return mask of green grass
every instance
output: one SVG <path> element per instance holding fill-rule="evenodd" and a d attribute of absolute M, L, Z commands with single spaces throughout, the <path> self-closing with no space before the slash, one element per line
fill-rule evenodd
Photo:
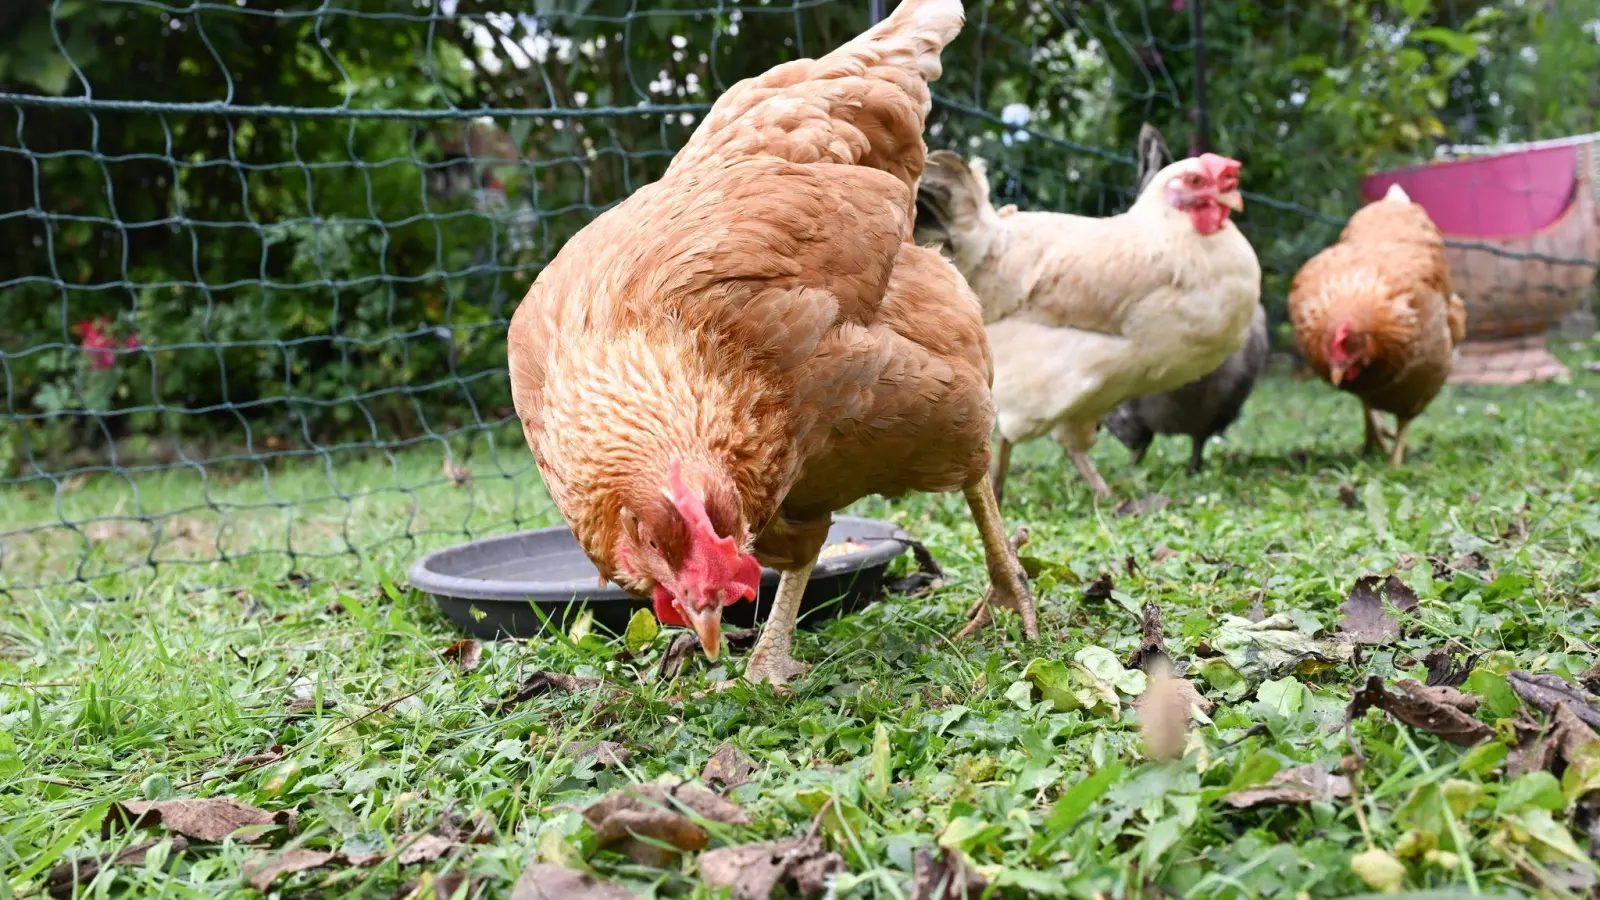
<path fill-rule="evenodd" d="M 913 850 L 944 839 L 1011 895 L 1094 897 L 1335 897 L 1365 892 L 1350 857 L 1408 841 L 1407 888 L 1578 897 L 1588 857 L 1561 861 L 1561 837 L 1589 847 L 1576 802 L 1539 776 L 1513 781 L 1493 749 L 1465 750 L 1375 712 L 1353 725 L 1354 749 L 1341 726 L 1350 691 L 1370 674 L 1420 677 L 1425 652 L 1446 645 L 1487 654 L 1469 687 L 1487 694 L 1477 718 L 1493 725 L 1516 711 L 1502 673 L 1514 667 L 1572 678 L 1595 663 L 1600 582 L 1600 377 L 1579 371 L 1570 385 L 1447 391 L 1415 426 L 1409 463 L 1399 472 L 1353 453 L 1361 435 L 1354 399 L 1280 376 L 1264 383 L 1201 477 L 1184 476 L 1185 440 L 1162 440 L 1139 470 L 1108 437 L 1095 456 L 1122 498 L 1158 491 L 1172 506 L 1129 519 L 1095 506 L 1056 448 L 1043 441 L 1021 449 L 1008 493 L 1007 523 L 1028 525 L 1040 576 L 1040 639 L 1023 641 L 1014 615 L 970 644 L 947 641 L 984 580 L 976 534 L 957 495 L 865 502 L 855 512 L 894 519 L 929 544 L 948 571 L 947 586 L 922 599 L 893 598 L 801 633 L 796 654 L 818 665 L 789 697 L 761 687 L 697 694 L 739 668 L 696 660 L 671 684 L 646 676 L 669 635 L 631 658 L 609 637 L 486 645 L 481 666 L 466 676 L 438 653 L 458 637 L 428 599 L 392 585 L 420 550 L 555 517 L 514 433 L 473 448 L 473 484 L 458 488 L 441 475 L 439 444 L 382 457 L 223 473 L 96 477 L 56 492 L 37 487 L 0 496 L 8 534 L 3 576 L 14 585 L 84 574 L 89 581 L 0 598 L 0 893 L 29 894 L 61 859 L 113 853 L 145 837 L 99 832 L 106 801 L 218 795 L 300 815 L 298 833 L 266 832 L 262 843 L 355 852 L 481 809 L 496 816 L 493 838 L 426 864 L 318 869 L 279 880 L 274 893 L 387 897 L 420 873 L 467 872 L 471 896 L 506 897 L 520 869 L 536 860 L 587 860 L 601 876 L 648 896 L 708 896 L 690 854 L 669 869 L 649 869 L 601 851 L 575 810 L 628 782 L 695 778 L 714 750 L 731 742 L 761 764 L 752 781 L 730 792 L 752 824 L 714 829 L 713 846 L 805 834 L 819 803 L 834 800 L 820 831 L 848 865 L 838 897 L 909 897 Z M 1149 600 L 1163 607 L 1169 651 L 1188 664 L 1227 615 L 1287 613 L 1303 631 L 1334 629 L 1351 583 L 1367 573 L 1398 573 L 1422 599 L 1398 643 L 1316 672 L 1259 674 L 1235 700 L 1200 682 L 1217 705 L 1183 762 L 1145 761 L 1131 701 L 1058 713 L 1021 678 L 1029 660 L 1066 661 L 1095 645 L 1124 658 L 1140 643 L 1137 609 Z M 237 839 L 105 871 L 83 895 L 253 896 L 240 868 L 254 850 Z M 1352 800 L 1234 809 L 1222 797 L 1291 765 L 1338 762 L 1357 748 L 1366 760 Z M 494 705 L 539 669 L 608 679 L 628 695 L 550 693 L 503 710 Z M 614 740 L 633 753 L 621 769 L 572 760 L 563 743 Z M 168 523 L 157 567 L 114 573 L 152 552 L 145 518 Z M 240 773 L 233 760 L 285 747 L 284 760 Z M 1475 551 L 1487 560 L 1489 573 L 1433 567 Z M 1089 600 L 1082 588 L 1105 572 L 1116 580 L 1110 599 Z M 321 713 L 290 718 L 287 701 L 316 697 Z M 62 530 L 53 524 L 111 514 L 123 518 Z M 220 551 L 247 557 L 229 565 L 200 564 Z M 319 578 L 307 587 L 282 580 L 292 569 Z M 1458 852 L 1425 858 L 1428 841 Z"/>

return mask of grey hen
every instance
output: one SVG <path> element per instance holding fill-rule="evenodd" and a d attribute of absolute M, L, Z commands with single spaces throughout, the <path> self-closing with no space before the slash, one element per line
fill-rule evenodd
<path fill-rule="evenodd" d="M 1256 307 L 1245 343 L 1212 373 L 1172 391 L 1129 400 L 1104 417 L 1102 424 L 1133 453 L 1133 462 L 1138 465 L 1156 435 L 1189 435 L 1192 443 L 1189 471 L 1193 475 L 1203 467 L 1205 442 L 1224 431 L 1237 418 L 1265 364 L 1268 354 L 1267 322 L 1263 308 Z M 1138 151 L 1138 190 L 1142 190 L 1154 174 L 1172 162 L 1172 156 L 1156 128 L 1145 123 L 1140 132 Z"/>

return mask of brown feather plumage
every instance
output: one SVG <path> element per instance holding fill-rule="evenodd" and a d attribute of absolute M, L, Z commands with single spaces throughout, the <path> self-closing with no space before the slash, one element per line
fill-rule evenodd
<path fill-rule="evenodd" d="M 552 496 L 585 550 L 606 575 L 642 594 L 654 587 L 647 575 L 628 571 L 616 550 L 631 513 L 655 501 L 671 458 L 731 489 L 735 510 L 763 564 L 791 570 L 816 558 L 833 512 L 866 495 L 955 489 L 983 477 L 993 416 L 988 391 L 992 367 L 977 300 L 956 271 L 935 253 L 910 245 L 914 187 L 923 165 L 922 127 L 940 49 L 961 26 L 960 5 L 949 0 L 907 0 L 885 24 L 821 59 L 794 61 L 734 87 L 721 97 L 662 178 L 598 218 L 566 244 L 532 287 L 511 321 L 509 340 L 511 378 L 524 432 Z"/>
<path fill-rule="evenodd" d="M 1290 290 L 1289 311 L 1299 349 L 1312 369 L 1325 379 L 1331 379 L 1330 338 L 1341 323 L 1370 340 L 1371 360 L 1338 387 L 1360 396 L 1370 406 L 1408 420 L 1421 413 L 1441 389 L 1450 373 L 1453 347 L 1465 337 L 1465 308 L 1452 290 L 1442 237 L 1422 207 L 1398 196 L 1368 205 L 1351 217 L 1338 242 L 1315 256 L 1297 273 Z"/>

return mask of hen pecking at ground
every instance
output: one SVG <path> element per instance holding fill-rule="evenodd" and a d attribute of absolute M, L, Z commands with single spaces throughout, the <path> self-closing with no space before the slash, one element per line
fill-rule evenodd
<path fill-rule="evenodd" d="M 964 25 L 960 0 L 904 0 L 888 19 L 821 59 L 790 62 L 736 85 L 718 100 L 660 181 L 643 188 L 575 235 L 537 279 L 511 321 L 509 351 L 515 402 L 530 448 L 554 500 L 601 575 L 652 601 L 663 623 L 692 625 L 711 659 L 718 655 L 722 607 L 756 595 L 762 563 L 783 573 L 773 609 L 743 674 L 751 681 L 788 682 L 808 669 L 792 656 L 791 639 L 802 594 L 835 512 L 867 494 L 899 495 L 909 491 L 964 491 L 982 539 L 992 588 L 973 621 L 987 621 L 990 603 L 1019 611 L 1027 635 L 1036 633 L 1033 603 L 986 476 L 994 414 L 989 392 L 993 369 L 978 302 L 956 271 L 935 253 L 910 244 L 915 186 L 926 159 L 922 133 L 942 49 Z"/>

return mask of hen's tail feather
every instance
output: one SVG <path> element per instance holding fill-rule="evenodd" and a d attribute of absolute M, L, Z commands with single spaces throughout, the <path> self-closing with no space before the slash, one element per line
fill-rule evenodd
<path fill-rule="evenodd" d="M 953 152 L 942 150 L 929 154 L 917 188 L 915 237 L 918 243 L 942 242 L 953 250 L 958 246 L 962 236 L 978 224 L 985 211 L 992 209 L 988 195 L 988 184 L 981 168 L 970 166 Z"/>
<path fill-rule="evenodd" d="M 932 102 L 927 82 L 941 74 L 939 53 L 959 32 L 965 20 L 960 0 L 904 0 L 891 16 L 818 60 L 793 60 L 737 84 L 720 97 L 669 167 L 669 173 L 706 164 L 726 164 L 740 157 L 773 156 L 799 163 L 840 163 L 882 169 L 912 189 L 922 168 L 925 146 L 921 137 Z"/>
<path fill-rule="evenodd" d="M 963 3 L 959 0 L 903 0 L 892 14 L 850 42 L 824 57 L 824 62 L 835 57 L 856 57 L 870 46 L 879 64 L 910 67 L 926 82 L 936 81 L 942 73 L 941 52 L 959 33 L 965 22 Z"/>

